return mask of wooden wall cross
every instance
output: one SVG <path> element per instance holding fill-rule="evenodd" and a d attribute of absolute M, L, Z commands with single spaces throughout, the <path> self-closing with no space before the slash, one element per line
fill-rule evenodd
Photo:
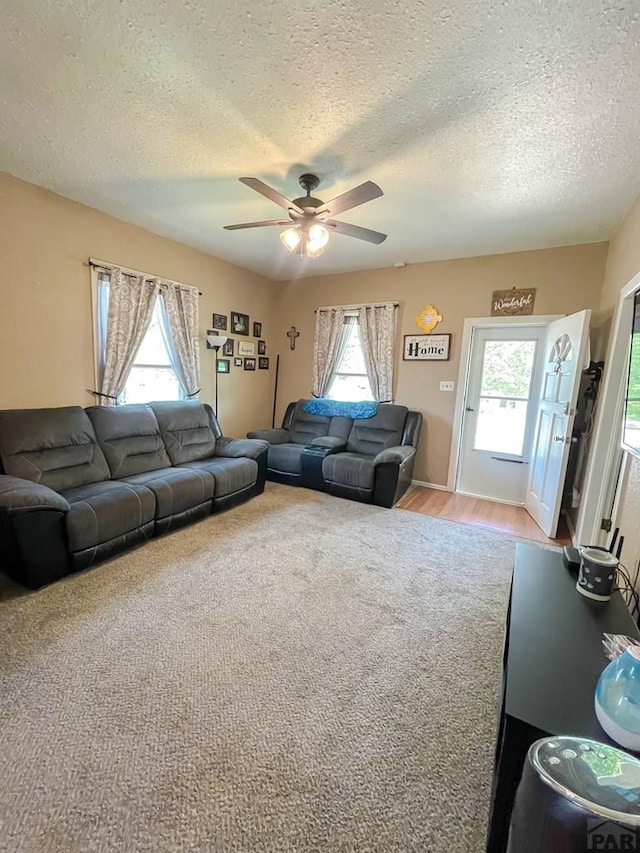
<path fill-rule="evenodd" d="M 290 346 L 291 350 L 295 350 L 295 346 L 296 338 L 300 336 L 300 332 L 296 330 L 295 326 L 291 326 L 289 331 L 286 334 L 290 341 Z"/>

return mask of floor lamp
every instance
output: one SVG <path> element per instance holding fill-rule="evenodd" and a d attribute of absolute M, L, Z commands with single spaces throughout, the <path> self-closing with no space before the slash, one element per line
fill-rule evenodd
<path fill-rule="evenodd" d="M 224 346 L 228 339 L 228 336 L 218 335 L 212 335 L 208 334 L 206 337 L 208 347 L 215 350 L 215 363 L 214 367 L 215 383 L 215 413 L 216 419 L 220 422 L 218 410 L 218 371 L 217 367 L 218 361 L 218 352 L 220 348 Z"/>

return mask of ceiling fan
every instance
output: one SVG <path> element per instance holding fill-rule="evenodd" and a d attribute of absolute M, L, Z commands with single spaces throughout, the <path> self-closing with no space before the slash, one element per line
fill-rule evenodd
<path fill-rule="evenodd" d="M 252 177 L 239 177 L 241 182 L 274 202 L 287 211 L 289 219 L 277 219 L 224 226 L 225 230 L 234 230 L 270 226 L 290 226 L 280 234 L 281 241 L 290 252 L 299 251 L 300 256 L 314 258 L 322 254 L 332 232 L 378 244 L 383 242 L 387 235 L 370 229 L 334 220 L 332 217 L 383 195 L 382 189 L 370 180 L 325 203 L 310 194 L 321 183 L 316 175 L 307 173 L 300 176 L 299 182 L 306 195 L 291 201 L 259 179 Z"/>

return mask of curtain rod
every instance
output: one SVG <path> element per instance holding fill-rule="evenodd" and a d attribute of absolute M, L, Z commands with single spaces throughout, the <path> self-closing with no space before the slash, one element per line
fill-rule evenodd
<path fill-rule="evenodd" d="M 396 307 L 398 307 L 400 303 L 396 301 L 386 301 L 388 302 L 366 303 L 362 303 L 350 305 L 340 305 L 324 306 L 314 309 L 314 313 L 321 311 L 332 310 L 336 308 L 341 308 L 345 310 L 352 310 L 364 307 L 383 307 L 389 305 Z"/>
<path fill-rule="evenodd" d="M 161 276 L 155 276 L 145 272 L 108 263 L 96 259 L 88 258 L 88 266 L 108 272 L 112 271 L 116 267 L 121 270 L 123 274 L 130 276 L 142 276 L 150 280 L 160 279 L 161 280 L 185 289 L 192 289 L 197 290 L 195 287 L 171 280 Z M 198 295 L 201 296 L 204 295 L 198 289 Z"/>

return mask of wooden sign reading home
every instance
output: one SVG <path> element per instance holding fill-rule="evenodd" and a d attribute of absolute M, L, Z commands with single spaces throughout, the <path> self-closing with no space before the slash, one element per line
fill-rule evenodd
<path fill-rule="evenodd" d="M 532 315 L 535 300 L 536 288 L 519 289 L 513 288 L 509 290 L 500 290 L 494 291 L 492 296 L 491 315 L 492 316 Z"/>
<path fill-rule="evenodd" d="M 403 360 L 449 360 L 450 341 L 451 335 L 447 334 L 434 335 L 431 334 L 427 335 L 405 335 L 404 339 Z"/>

